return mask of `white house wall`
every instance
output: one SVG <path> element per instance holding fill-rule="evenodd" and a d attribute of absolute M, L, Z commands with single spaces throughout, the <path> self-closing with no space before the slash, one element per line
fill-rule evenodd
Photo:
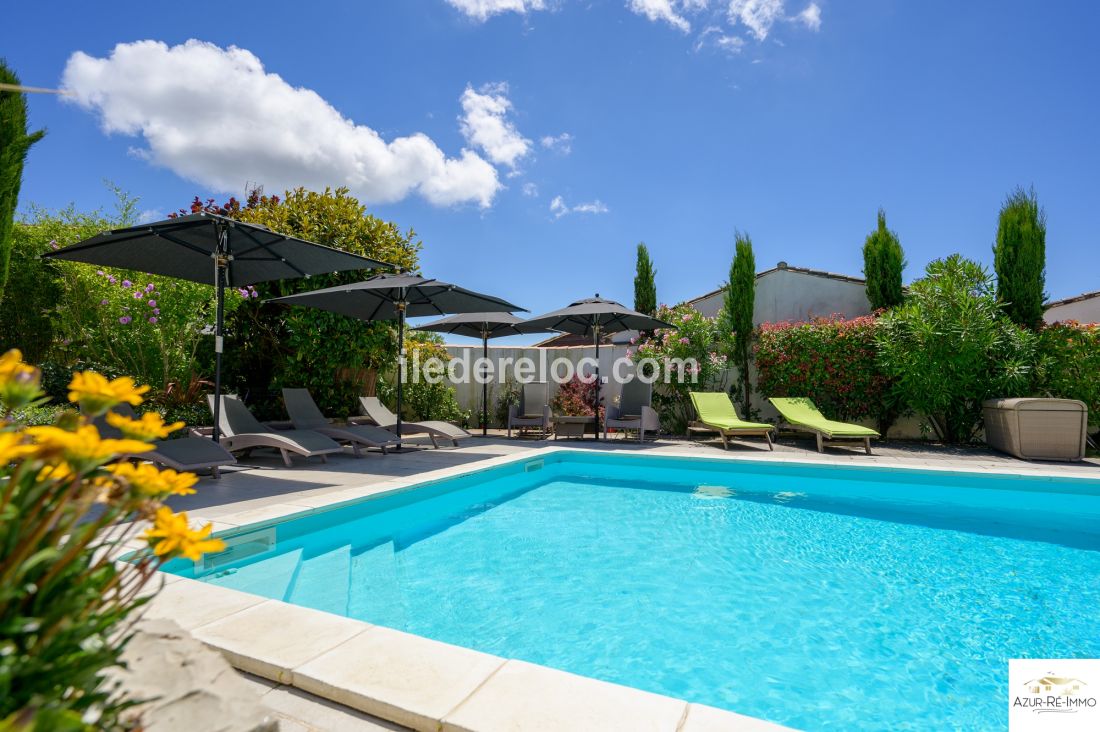
<path fill-rule="evenodd" d="M 1044 313 L 1044 320 L 1049 323 L 1072 320 L 1082 323 L 1100 323 L 1100 296 L 1087 299 L 1053 306 Z"/>
<path fill-rule="evenodd" d="M 754 311 L 754 325 L 787 321 L 806 321 L 839 313 L 848 319 L 869 314 L 871 309 L 863 283 L 811 274 L 794 270 L 773 270 L 759 277 L 756 281 Z M 706 317 L 716 317 L 722 306 L 725 293 L 719 292 L 692 304 L 697 310 Z"/>

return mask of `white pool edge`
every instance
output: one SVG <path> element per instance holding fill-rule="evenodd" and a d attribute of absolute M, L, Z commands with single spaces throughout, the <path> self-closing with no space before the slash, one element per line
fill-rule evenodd
<path fill-rule="evenodd" d="M 503 658 L 360 621 L 161 572 L 166 585 L 147 606 L 146 616 L 172 619 L 210 647 L 220 651 L 234 667 L 417 730 L 483 732 L 499 729 L 549 729 L 651 730 L 655 732 L 770 731 L 789 729 L 771 722 L 517 660 Z M 214 521 L 218 530 L 257 529 L 276 523 L 428 486 L 437 482 L 557 453 L 608 451 L 571 447 L 547 446 L 487 459 L 474 465 L 454 466 L 365 486 L 340 489 L 321 496 L 220 516 Z M 941 467 L 877 461 L 863 465 L 846 459 L 780 459 L 738 454 L 699 455 L 696 451 L 663 451 L 657 457 L 750 463 L 908 471 L 1015 478 L 1095 481 L 1031 469 L 1024 474 L 1002 473 L 984 468 Z M 646 453 L 630 450 L 620 454 L 643 457 Z"/>

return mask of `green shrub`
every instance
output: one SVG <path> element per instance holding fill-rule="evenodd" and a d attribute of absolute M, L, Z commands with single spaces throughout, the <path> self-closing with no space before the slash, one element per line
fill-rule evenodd
<path fill-rule="evenodd" d="M 510 407 L 520 405 L 521 399 L 521 387 L 519 383 L 514 381 L 507 381 L 496 386 L 496 398 L 491 416 L 497 426 L 507 426 Z"/>
<path fill-rule="evenodd" d="M 12 249 L 12 232 L 21 184 L 24 164 L 29 149 L 44 136 L 44 130 L 28 134 L 26 96 L 18 91 L 0 91 L 0 302 L 4 299 Z M 0 58 L 0 83 L 19 86 L 19 79 Z"/>
<path fill-rule="evenodd" d="M 755 261 L 751 239 L 747 234 L 737 232 L 735 236 L 735 257 L 732 261 L 722 309 L 718 317 L 723 340 L 728 342 L 728 357 L 738 369 L 737 377 L 738 381 L 733 389 L 740 397 L 742 414 L 745 419 L 753 418 L 751 402 L 752 387 L 750 377 L 749 364 L 754 336 L 755 280 Z"/>
<path fill-rule="evenodd" d="M 644 242 L 640 242 L 637 247 L 636 270 L 634 282 L 634 310 L 651 316 L 657 310 L 657 297 L 655 281 L 655 270 L 647 248 Z"/>
<path fill-rule="evenodd" d="M 716 319 L 705 317 L 689 305 L 683 304 L 671 308 L 662 304 L 654 317 L 677 327 L 673 329 L 658 329 L 654 333 L 642 336 L 627 354 L 636 364 L 650 358 L 656 362 L 656 380 L 654 384 L 653 403 L 661 417 L 662 428 L 676 434 L 684 434 L 689 422 L 695 418 L 689 391 L 713 391 L 721 386 L 727 364 L 727 360 Z M 695 363 L 695 369 L 690 373 L 685 371 L 682 380 L 675 364 L 690 359 Z"/>
<path fill-rule="evenodd" d="M 868 236 L 863 247 L 864 269 L 867 296 L 873 310 L 888 309 L 900 304 L 903 300 L 902 274 L 905 266 L 904 253 L 896 233 L 886 227 L 885 211 L 879 209 L 877 229 Z"/>
<path fill-rule="evenodd" d="M 1045 248 L 1046 226 L 1045 214 L 1038 202 L 1034 192 L 1019 188 L 1006 199 L 1000 213 L 994 253 L 994 267 L 997 278 L 997 296 L 1005 305 L 1005 311 L 1013 322 L 1036 330 L 1042 323 L 1045 297 Z"/>
<path fill-rule="evenodd" d="M 1028 393 L 1035 361 L 1035 335 L 1012 324 L 995 295 L 991 278 L 982 266 L 957 254 L 929 264 L 924 278 L 912 284 L 906 302 L 880 319 L 876 337 L 884 373 L 895 380 L 895 391 L 901 403 L 927 418 L 939 439 L 951 443 L 964 443 L 972 440 L 982 423 L 981 403 L 987 398 L 1019 396 Z"/>
<path fill-rule="evenodd" d="M 1090 426 L 1100 429 L 1100 325 L 1066 322 L 1049 325 L 1041 329 L 1038 334 L 1038 360 L 1037 377 L 1038 393 L 1052 397 L 1081 400 L 1088 406 Z"/>
<path fill-rule="evenodd" d="M 834 318 L 805 323 L 761 324 L 754 350 L 758 387 L 761 393 L 771 397 L 809 397 L 824 413 L 841 420 L 874 419 L 883 435 L 898 416 L 890 379 L 880 368 L 876 338 L 877 321 L 872 315 L 848 320 Z"/>

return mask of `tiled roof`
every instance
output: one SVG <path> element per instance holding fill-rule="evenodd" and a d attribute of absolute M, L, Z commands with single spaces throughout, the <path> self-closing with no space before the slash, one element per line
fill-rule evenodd
<path fill-rule="evenodd" d="M 1046 303 L 1044 307 L 1048 309 L 1055 307 L 1074 303 L 1089 300 L 1095 298 L 1100 297 L 1100 291 L 1094 291 L 1071 297 Z"/>

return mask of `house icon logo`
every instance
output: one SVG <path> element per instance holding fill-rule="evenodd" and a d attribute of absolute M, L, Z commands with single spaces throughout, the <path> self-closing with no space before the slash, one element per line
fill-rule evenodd
<path fill-rule="evenodd" d="M 1044 676 L 1024 683 L 1031 695 L 1053 694 L 1060 696 L 1077 696 L 1087 684 L 1079 679 L 1053 676 Z"/>
<path fill-rule="evenodd" d="M 1100 660 L 1080 659 L 1011 659 L 1009 663 L 1009 727 L 1012 732 L 1071 732 L 1100 730 Z"/>

